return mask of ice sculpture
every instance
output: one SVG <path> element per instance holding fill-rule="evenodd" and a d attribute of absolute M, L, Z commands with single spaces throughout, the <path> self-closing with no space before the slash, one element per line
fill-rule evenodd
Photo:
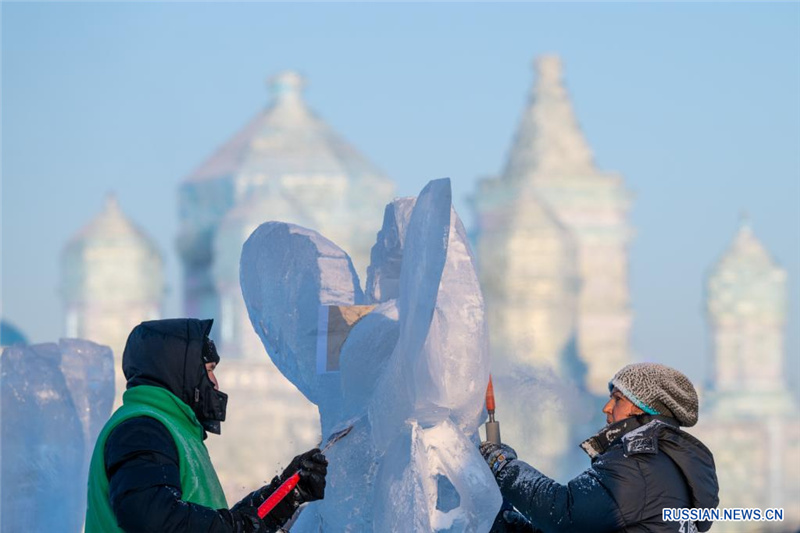
<path fill-rule="evenodd" d="M 310 505 L 299 517 L 292 531 L 487 531 L 501 505 L 500 493 L 476 446 L 489 365 L 483 302 L 464 227 L 452 207 L 449 179 L 431 181 L 417 198 L 399 199 L 388 205 L 368 271 L 367 294 L 363 293 L 349 255 L 316 232 L 292 225 L 273 221 L 260 226 L 244 244 L 240 266 L 241 285 L 250 318 L 274 364 L 319 408 L 323 436 L 346 425 L 355 425 L 351 434 L 327 452 L 330 462 L 326 499 Z M 340 306 L 339 323 L 350 308 L 358 311 L 346 322 L 349 330 L 332 366 L 319 363 L 318 337 L 323 321 L 333 315 L 330 306 Z"/>
<path fill-rule="evenodd" d="M 0 426 L 0 445 L 2 449 L 0 528 L 1 532 L 38 531 L 58 531 L 79 533 L 82 527 L 85 510 L 88 457 L 99 429 L 109 416 L 114 396 L 113 359 L 110 348 L 79 340 L 62 340 L 59 344 L 49 343 L 30 346 L 13 346 L 5 349 L 0 362 L 0 391 L 3 411 Z"/>
<path fill-rule="evenodd" d="M 111 414 L 115 395 L 114 358 L 110 347 L 79 339 L 60 339 L 59 346 L 62 354 L 60 367 L 82 428 L 84 446 L 82 468 L 75 486 L 81 501 L 78 507 L 82 518 L 85 514 L 87 492 L 86 487 L 91 456 L 99 433 Z"/>

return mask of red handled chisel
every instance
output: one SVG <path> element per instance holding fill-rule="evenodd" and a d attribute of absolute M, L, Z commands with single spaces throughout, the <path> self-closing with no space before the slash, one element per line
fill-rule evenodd
<path fill-rule="evenodd" d="M 296 486 L 300 479 L 300 471 L 298 471 L 281 484 L 276 491 L 271 494 L 258 508 L 258 517 L 264 519 Z M 325 446 L 320 452 L 324 454 L 332 445 L 340 440 L 348 434 L 353 429 L 352 425 L 333 433 L 329 438 Z"/>

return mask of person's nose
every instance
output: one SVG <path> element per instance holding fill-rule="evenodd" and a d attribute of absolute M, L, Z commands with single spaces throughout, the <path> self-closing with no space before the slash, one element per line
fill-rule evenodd
<path fill-rule="evenodd" d="M 610 415 L 612 414 L 613 406 L 613 400 L 609 399 L 602 410 L 604 414 Z"/>

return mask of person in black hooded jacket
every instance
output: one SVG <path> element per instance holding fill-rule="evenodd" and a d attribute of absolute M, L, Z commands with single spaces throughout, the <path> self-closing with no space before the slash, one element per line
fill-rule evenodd
<path fill-rule="evenodd" d="M 482 443 L 481 452 L 495 475 L 505 503 L 493 527 L 492 532 L 571 533 L 653 532 L 693 533 L 709 531 L 712 522 L 662 521 L 662 508 L 716 508 L 719 502 L 717 477 L 712 453 L 696 438 L 681 430 L 678 426 L 692 426 L 697 422 L 698 402 L 696 391 L 688 378 L 676 370 L 659 364 L 641 363 L 626 366 L 616 374 L 609 384 L 611 397 L 603 409 L 609 425 L 580 445 L 591 458 L 591 467 L 565 485 L 559 484 L 531 466 L 519 460 L 513 449 L 505 444 Z"/>
<path fill-rule="evenodd" d="M 227 395 L 219 391 L 214 371 L 220 360 L 213 341 L 208 338 L 213 320 L 169 319 L 141 323 L 131 331 L 123 356 L 123 370 L 128 383 L 122 404 L 100 433 L 90 468 L 86 531 L 160 532 L 259 533 L 276 531 L 290 519 L 301 504 L 324 498 L 327 461 L 317 448 L 294 458 L 282 474 L 229 509 L 203 442 L 209 432 L 220 434 L 220 423 L 225 420 Z M 293 491 L 262 520 L 256 510 L 284 481 L 300 470 L 300 481 Z"/>

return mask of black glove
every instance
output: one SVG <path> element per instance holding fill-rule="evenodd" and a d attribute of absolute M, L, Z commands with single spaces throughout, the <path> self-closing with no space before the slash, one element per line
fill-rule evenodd
<path fill-rule="evenodd" d="M 272 533 L 277 531 L 278 527 L 270 527 L 258 517 L 257 511 L 257 507 L 245 506 L 240 503 L 230 510 L 221 510 L 219 511 L 233 527 L 233 533 Z"/>
<path fill-rule="evenodd" d="M 541 530 L 535 528 L 522 514 L 515 510 L 513 506 L 508 502 L 504 500 L 501 508 L 495 520 L 489 533 L 542 533 Z"/>
<path fill-rule="evenodd" d="M 234 529 L 238 533 L 259 533 L 276 531 L 292 518 L 297 509 L 304 503 L 322 499 L 324 495 L 328 462 L 319 449 L 315 448 L 294 458 L 280 476 L 275 477 L 272 482 L 251 493 L 231 508 L 231 513 L 235 520 L 239 519 L 244 525 L 245 529 Z M 296 487 L 279 502 L 263 519 L 258 519 L 257 508 L 272 495 L 281 485 L 299 471 L 300 479 Z M 263 525 L 263 529 L 246 529 L 246 525 L 248 517 Z"/>
<path fill-rule="evenodd" d="M 302 500 L 300 504 L 323 499 L 326 485 L 326 478 L 328 461 L 318 447 L 303 454 L 296 456 L 280 477 L 282 481 L 289 478 L 296 472 L 300 471 L 300 480 L 296 488 L 300 494 Z"/>
<path fill-rule="evenodd" d="M 492 472 L 496 477 L 505 466 L 511 461 L 517 459 L 517 454 L 510 446 L 503 444 L 496 444 L 485 441 L 480 446 L 480 451 L 490 468 Z"/>
<path fill-rule="evenodd" d="M 237 533 L 250 533 L 250 531 L 257 533 L 278 531 L 294 514 L 301 503 L 299 494 L 296 488 L 288 494 L 262 519 L 258 518 L 258 509 L 263 502 L 280 487 L 284 480 L 276 476 L 269 485 L 264 486 L 251 493 L 231 508 L 231 512 L 235 516 L 240 515 L 243 522 L 248 518 L 259 520 L 263 525 L 263 529 L 246 530 L 248 529 L 233 529 Z"/>
<path fill-rule="evenodd" d="M 504 523 L 506 533 L 541 533 L 541 530 L 535 528 L 522 514 L 515 510 L 508 510 L 502 512 L 502 520 Z"/>

